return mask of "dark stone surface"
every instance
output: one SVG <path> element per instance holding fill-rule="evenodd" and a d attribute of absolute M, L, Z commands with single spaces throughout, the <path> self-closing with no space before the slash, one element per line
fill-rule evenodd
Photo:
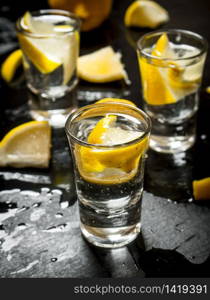
<path fill-rule="evenodd" d="M 0 277 L 75 277 L 79 278 L 94 277 L 210 277 L 210 202 L 193 201 L 192 193 L 192 180 L 210 176 L 210 121 L 209 117 L 210 105 L 210 96 L 204 91 L 209 82 L 210 61 L 208 56 L 204 75 L 198 119 L 197 142 L 192 150 L 175 156 L 159 154 L 149 151 L 146 164 L 145 185 L 142 214 L 142 232 L 136 241 L 127 247 L 113 250 L 100 249 L 89 245 L 81 236 L 79 227 L 77 205 L 69 150 L 64 131 L 60 129 L 53 131 L 52 161 L 48 170 L 0 168 Z M 81 54 L 109 44 L 122 52 L 125 66 L 132 84 L 128 86 L 121 82 L 103 85 L 89 84 L 81 81 L 77 90 L 77 99 L 80 106 L 93 102 L 98 99 L 109 96 L 126 98 L 135 101 L 140 108 L 142 104 L 138 66 L 134 49 L 136 40 L 148 30 L 144 29 L 128 29 L 124 27 L 122 20 L 126 8 L 132 0 L 115 1 L 111 17 L 99 28 L 89 33 L 81 33 Z M 206 1 L 178 0 L 174 2 L 163 0 L 158 1 L 169 10 L 172 20 L 162 28 L 180 28 L 196 31 L 210 40 L 209 23 L 209 14 L 210 4 Z M 9 87 L 0 79 L 1 98 L 0 105 L 0 138 L 11 128 L 30 119 L 27 108 L 27 95 L 22 78 Z M 17 45 L 13 30 L 13 22 L 25 9 L 19 5 L 19 10 L 13 1 L 1 1 L 1 13 L 0 24 L 6 24 L 0 30 L 0 62 Z M 45 0 L 29 4 L 32 9 L 47 7 Z M 2 17 L 11 19 L 7 25 Z"/>

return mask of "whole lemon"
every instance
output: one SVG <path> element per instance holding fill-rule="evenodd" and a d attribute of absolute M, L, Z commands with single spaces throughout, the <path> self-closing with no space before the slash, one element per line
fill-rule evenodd
<path fill-rule="evenodd" d="M 84 31 L 89 31 L 101 25 L 102 22 L 109 16 L 112 6 L 112 0 L 48 0 L 49 5 L 51 8 L 68 10 L 69 11 L 76 14 L 77 15 L 82 19 L 82 25 L 81 30 Z"/>

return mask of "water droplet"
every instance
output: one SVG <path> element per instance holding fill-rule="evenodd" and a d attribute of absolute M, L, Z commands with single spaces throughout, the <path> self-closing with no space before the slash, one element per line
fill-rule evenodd
<path fill-rule="evenodd" d="M 171 203 L 173 201 L 171 199 L 167 199 L 167 202 Z"/>
<path fill-rule="evenodd" d="M 37 202 L 33 204 L 33 205 L 31 206 L 35 208 L 40 206 L 41 204 L 41 202 Z"/>
<path fill-rule="evenodd" d="M 58 232 L 66 230 L 65 229 L 69 230 L 68 229 L 67 225 L 69 224 L 64 223 L 62 224 L 60 224 L 56 226 L 52 226 L 48 228 L 45 230 L 42 231 L 53 232 Z"/>
<path fill-rule="evenodd" d="M 207 137 L 207 135 L 205 134 L 203 134 L 200 136 L 201 140 L 205 140 Z"/>
<path fill-rule="evenodd" d="M 188 200 L 189 203 L 193 202 L 193 198 L 191 198 L 189 199 Z"/>
<path fill-rule="evenodd" d="M 0 230 L 4 230 L 4 225 L 2 224 L 0 224 Z"/>
<path fill-rule="evenodd" d="M 64 209 L 69 207 L 69 202 L 67 201 L 64 201 L 60 202 L 60 205 L 61 209 Z"/>
<path fill-rule="evenodd" d="M 55 217 L 58 218 L 62 218 L 63 216 L 63 214 L 61 213 L 56 213 Z"/>
<path fill-rule="evenodd" d="M 55 228 L 56 230 L 56 226 L 52 226 L 46 229 L 48 231 L 54 231 Z"/>
<path fill-rule="evenodd" d="M 55 258 L 51 258 L 52 263 L 53 262 L 56 262 L 57 260 L 57 258 L 53 257 Z"/>
<path fill-rule="evenodd" d="M 27 227 L 25 223 L 19 223 L 18 226 L 19 229 L 22 230 L 26 228 Z"/>

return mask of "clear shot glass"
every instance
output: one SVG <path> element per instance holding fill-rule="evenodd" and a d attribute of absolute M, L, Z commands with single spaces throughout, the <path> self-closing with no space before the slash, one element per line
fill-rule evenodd
<path fill-rule="evenodd" d="M 182 30 L 169 30 L 165 31 L 157 31 L 146 34 L 140 38 L 137 44 L 137 51 L 141 77 L 142 87 L 142 92 L 144 103 L 144 109 L 150 117 L 152 121 L 152 129 L 150 143 L 150 147 L 154 150 L 160 152 L 173 153 L 185 151 L 190 148 L 194 144 L 196 136 L 196 113 L 198 109 L 199 97 L 199 93 L 207 51 L 207 42 L 203 37 L 193 32 Z"/>
<path fill-rule="evenodd" d="M 63 10 L 56 10 L 50 9 L 48 10 L 41 10 L 29 13 L 25 13 L 22 17 L 17 20 L 16 27 L 17 34 L 20 46 L 23 53 L 23 64 L 28 88 L 30 92 L 29 101 L 32 117 L 38 120 L 47 120 L 52 121 L 57 119 L 59 127 L 59 121 L 63 121 L 63 127 L 65 124 L 65 117 L 75 106 L 71 92 L 73 91 L 78 81 L 76 68 L 79 51 L 79 42 L 80 22 L 79 18 L 75 15 Z"/>
<path fill-rule="evenodd" d="M 79 203 L 81 231 L 84 237 L 91 243 L 97 246 L 109 248 L 115 248 L 120 247 L 129 243 L 136 238 L 140 231 L 141 223 L 141 202 L 143 189 L 145 154 L 148 147 L 151 126 L 150 119 L 143 111 L 131 105 L 109 102 L 111 103 L 95 104 L 86 106 L 77 110 L 68 117 L 65 128 L 69 143 L 74 164 L 74 171 L 77 194 Z"/>

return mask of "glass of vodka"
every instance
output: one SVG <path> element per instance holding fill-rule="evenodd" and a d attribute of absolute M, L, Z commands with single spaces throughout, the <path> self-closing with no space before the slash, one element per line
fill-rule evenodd
<path fill-rule="evenodd" d="M 141 221 L 141 202 L 143 190 L 144 169 L 145 155 L 148 147 L 151 124 L 150 119 L 145 113 L 136 107 L 127 104 L 115 103 L 105 103 L 89 105 L 79 109 L 68 117 L 65 127 L 70 146 L 74 164 L 74 170 L 76 187 L 79 204 L 81 230 L 84 237 L 91 243 L 97 246 L 112 248 L 120 247 L 129 243 L 136 238 L 140 231 Z"/>
<path fill-rule="evenodd" d="M 165 31 L 158 31 L 149 33 L 140 38 L 137 44 L 137 52 L 140 69 L 144 105 L 144 109 L 150 117 L 152 121 L 152 127 L 150 143 L 150 147 L 154 150 L 160 152 L 172 153 L 185 151 L 191 147 L 195 142 L 196 126 L 196 113 L 198 109 L 199 99 L 199 92 L 207 50 L 207 42 L 203 37 L 193 32 L 182 30 L 169 30 Z"/>
<path fill-rule="evenodd" d="M 77 16 L 66 11 L 49 9 L 32 12 L 27 12 L 17 21 L 16 26 L 17 34 L 20 46 L 23 53 L 23 64 L 28 88 L 30 92 L 29 101 L 32 117 L 38 120 L 48 120 L 53 125 L 60 127 L 64 126 L 67 114 L 76 106 L 71 92 L 73 91 L 78 81 L 76 71 L 77 60 L 79 52 L 79 39 L 80 21 Z"/>

